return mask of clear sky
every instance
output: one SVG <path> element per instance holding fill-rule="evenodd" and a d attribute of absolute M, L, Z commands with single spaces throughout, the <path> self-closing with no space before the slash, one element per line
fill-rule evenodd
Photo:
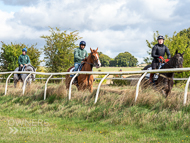
<path fill-rule="evenodd" d="M 94 48 L 99 47 L 99 51 L 103 52 L 113 58 L 119 53 L 127 51 L 131 53 L 138 58 L 139 62 L 143 62 L 143 57 L 147 56 L 146 52 L 148 49 L 146 44 L 146 40 L 152 40 L 153 36 L 153 32 L 158 31 L 163 35 L 168 34 L 170 37 L 175 31 L 179 32 L 179 31 L 190 27 L 190 0 L 0 0 L 0 40 L 8 44 L 11 42 L 18 43 L 23 42 L 28 45 L 38 43 L 37 48 L 42 48 L 45 43 L 43 39 L 40 38 L 41 35 L 49 34 L 48 30 L 49 30 L 48 26 L 53 27 L 58 27 L 62 30 L 79 30 L 80 35 L 87 43 L 86 51 L 90 52 L 90 47 Z"/>

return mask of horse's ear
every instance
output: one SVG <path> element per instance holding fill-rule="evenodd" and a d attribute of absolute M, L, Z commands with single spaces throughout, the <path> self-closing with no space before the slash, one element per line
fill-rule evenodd
<path fill-rule="evenodd" d="M 184 53 L 184 51 L 182 54 L 183 57 Z"/>
<path fill-rule="evenodd" d="M 93 51 L 90 47 L 91 52 L 93 52 Z"/>
<path fill-rule="evenodd" d="M 178 54 L 178 50 L 176 50 L 175 54 Z"/>
<path fill-rule="evenodd" d="M 96 53 L 98 51 L 98 47 L 97 46 Z"/>

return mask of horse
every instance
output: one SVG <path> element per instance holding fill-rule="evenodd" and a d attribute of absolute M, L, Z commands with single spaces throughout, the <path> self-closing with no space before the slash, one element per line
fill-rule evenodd
<path fill-rule="evenodd" d="M 80 63 L 83 64 L 82 69 L 81 67 L 81 71 L 92 71 L 94 65 L 96 65 L 96 68 L 100 68 L 101 67 L 101 63 L 99 59 L 98 48 L 96 50 L 92 50 L 90 47 L 91 52 L 87 58 L 83 61 Z M 92 94 L 93 90 L 93 82 L 94 80 L 93 75 L 83 74 L 81 74 L 77 76 L 78 83 L 74 83 L 75 87 L 76 85 L 79 91 L 81 90 L 88 89 L 89 89 L 89 90 Z M 66 89 L 69 89 L 70 84 L 72 77 L 69 76 L 71 75 L 66 75 L 66 79 L 65 81 L 66 85 Z M 74 68 L 74 66 L 70 67 L 67 71 L 68 72 L 72 72 Z"/>
<path fill-rule="evenodd" d="M 14 74 L 14 79 L 13 77 L 14 81 L 14 87 L 16 88 L 17 83 L 19 80 L 23 82 L 24 84 L 24 81 L 29 74 L 21 74 L 20 79 L 18 75 L 19 74 Z M 32 65 L 28 64 L 23 70 L 23 71 L 27 71 L 36 72 L 36 70 Z M 31 75 L 26 82 L 26 84 L 30 85 L 32 81 L 35 81 L 35 78 L 36 74 L 31 74 Z M 19 67 L 18 67 L 13 71 L 19 71 Z"/>
<path fill-rule="evenodd" d="M 158 79 L 155 81 L 156 89 L 161 88 L 160 92 L 166 96 L 164 97 L 168 97 L 169 93 L 170 94 L 173 87 L 174 81 L 173 83 L 174 73 L 161 73 L 158 75 Z M 177 52 L 179 51 L 177 49 L 175 54 L 168 62 L 163 65 L 160 69 L 177 68 L 183 68 L 183 57 L 184 53 L 182 54 Z M 144 84 L 147 82 L 149 83 L 147 84 L 150 85 L 149 81 L 147 81 L 146 81 L 145 77 L 143 80 L 144 85 L 143 86 L 144 88 L 148 87 Z M 151 66 L 152 65 L 148 65 L 142 70 L 148 70 Z"/>

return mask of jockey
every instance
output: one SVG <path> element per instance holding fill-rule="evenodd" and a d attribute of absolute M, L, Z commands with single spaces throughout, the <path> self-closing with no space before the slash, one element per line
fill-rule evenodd
<path fill-rule="evenodd" d="M 28 55 L 26 55 L 27 51 L 26 47 L 22 49 L 22 55 L 20 55 L 18 60 L 19 66 L 19 71 L 22 71 L 23 67 L 28 65 L 29 63 L 30 65 L 30 59 Z"/>
<path fill-rule="evenodd" d="M 74 71 L 77 71 L 79 67 L 80 66 L 82 61 L 89 56 L 88 55 L 88 54 L 86 50 L 85 51 L 86 42 L 85 41 L 81 41 L 79 45 L 79 48 L 76 48 L 74 52 L 74 64 L 75 68 Z"/>
<path fill-rule="evenodd" d="M 168 59 L 165 60 L 165 62 L 168 62 L 171 57 L 170 50 L 169 52 L 168 46 L 167 48 L 164 44 L 164 37 L 160 35 L 157 37 L 158 44 L 157 44 L 153 47 L 152 52 L 151 54 L 153 58 L 152 65 L 151 65 L 153 70 L 156 69 L 160 68 L 159 67 L 159 64 L 164 62 L 164 56 L 166 52 Z M 152 82 L 152 80 L 154 75 L 152 72 L 150 75 L 149 81 Z"/>

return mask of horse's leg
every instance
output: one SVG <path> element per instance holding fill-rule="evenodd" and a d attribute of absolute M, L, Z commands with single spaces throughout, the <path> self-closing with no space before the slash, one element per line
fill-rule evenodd
<path fill-rule="evenodd" d="M 92 75 L 89 77 L 89 90 L 91 94 L 93 91 L 93 83 L 94 79 Z"/>
<path fill-rule="evenodd" d="M 14 80 L 14 86 L 16 89 L 16 87 L 18 80 Z"/>
<path fill-rule="evenodd" d="M 172 85 L 171 86 L 172 83 L 171 82 L 173 81 L 169 80 L 168 83 L 168 88 L 166 93 L 166 97 L 171 93 L 171 89 Z"/>

